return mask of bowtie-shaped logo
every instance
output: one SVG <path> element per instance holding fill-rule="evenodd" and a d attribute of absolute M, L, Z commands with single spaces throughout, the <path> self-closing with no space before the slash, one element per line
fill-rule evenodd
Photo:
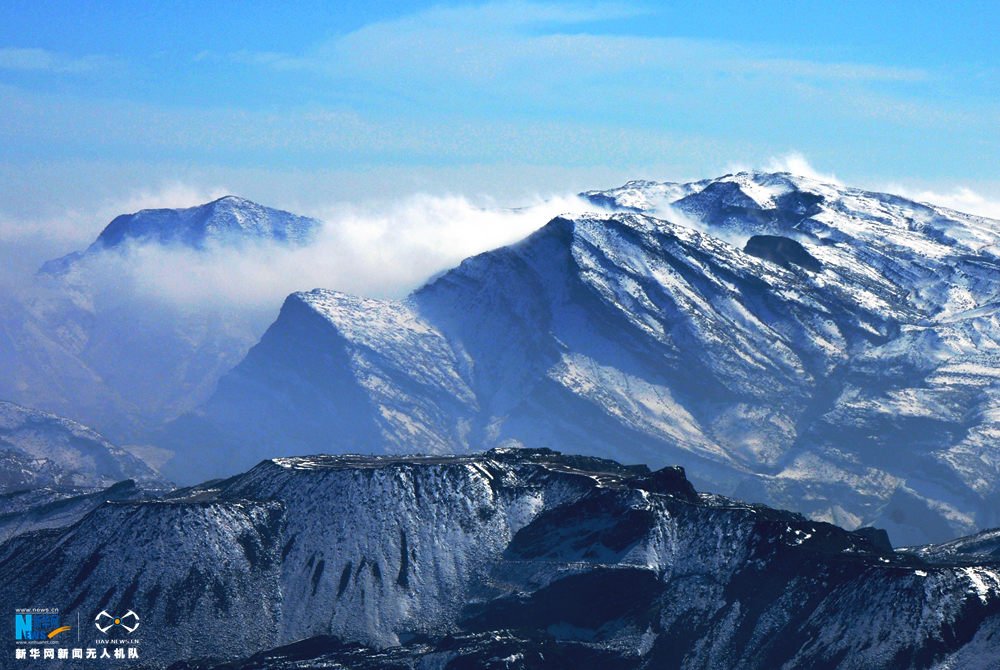
<path fill-rule="evenodd" d="M 139 626 L 139 617 L 131 609 L 122 617 L 115 617 L 102 610 L 95 618 L 95 627 L 103 633 L 107 633 L 109 629 L 115 626 L 119 626 L 129 633 L 134 632 Z"/>

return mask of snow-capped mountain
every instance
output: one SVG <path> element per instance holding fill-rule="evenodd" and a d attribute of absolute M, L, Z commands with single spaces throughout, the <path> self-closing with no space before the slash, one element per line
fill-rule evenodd
<path fill-rule="evenodd" d="M 67 270 L 86 255 L 121 247 L 129 243 L 177 244 L 202 250 L 212 245 L 230 246 L 264 241 L 295 244 L 307 244 L 322 226 L 318 220 L 267 207 L 237 196 L 229 195 L 202 205 L 181 209 L 147 209 L 134 213 L 121 215 L 112 220 L 84 252 L 72 252 L 66 256 L 46 262 L 41 269 L 42 274 L 58 274 Z"/>
<path fill-rule="evenodd" d="M 626 211 L 560 216 L 520 243 L 474 256 L 399 302 L 368 300 L 320 290 L 289 296 L 276 322 L 204 405 L 172 427 L 171 446 L 197 445 L 203 476 L 250 463 L 279 449 L 296 453 L 345 450 L 450 452 L 512 443 L 572 450 L 631 462 L 680 463 L 704 487 L 769 502 L 850 527 L 878 524 L 901 543 L 937 541 L 1000 523 L 996 510 L 1000 465 L 995 441 L 1000 394 L 997 338 L 1000 254 L 1000 223 L 901 198 L 783 174 L 752 172 L 686 184 L 632 182 L 621 189 L 583 194 L 598 205 Z"/>
<path fill-rule="evenodd" d="M 813 338 L 823 348 L 807 388 L 808 405 L 786 417 L 795 421 L 786 439 L 773 440 L 781 453 L 769 471 L 760 467 L 765 499 L 850 525 L 867 521 L 886 526 L 899 540 L 945 539 L 956 532 L 996 525 L 998 470 L 995 409 L 998 397 L 997 302 L 1000 222 L 894 196 L 842 187 L 786 174 L 741 173 L 720 178 L 669 204 L 654 197 L 666 187 L 615 190 L 604 195 L 626 207 L 637 207 L 635 191 L 651 193 L 644 202 L 648 213 L 687 216 L 709 233 L 734 242 L 748 235 L 787 237 L 806 247 L 817 265 L 797 273 L 811 299 L 825 300 L 827 294 L 838 294 L 836 307 L 847 313 L 830 312 L 839 339 Z M 800 361 L 808 362 L 803 346 L 786 336 L 779 339 L 791 345 Z M 766 249 L 754 249 L 752 236 L 743 250 L 774 262 Z M 852 343 L 846 335 L 851 328 L 863 336 Z M 783 336 L 780 322 L 777 318 L 769 325 Z M 739 493 L 753 496 L 756 487 L 745 487 Z"/>
<path fill-rule="evenodd" d="M 133 442 L 144 432 L 198 404 L 208 396 L 218 378 L 237 363 L 273 319 L 273 311 L 222 305 L 191 306 L 131 292 L 118 274 L 127 275 L 135 250 L 182 248 L 205 254 L 226 246 L 254 254 L 260 245 L 306 245 L 317 232 L 321 222 L 229 196 L 193 208 L 145 210 L 113 219 L 87 249 L 46 263 L 31 285 L 0 295 L 0 397 L 68 416 L 94 426 L 121 443 Z"/>
<path fill-rule="evenodd" d="M 181 660 L 229 661 L 307 638 L 314 640 L 269 652 L 240 667 L 292 667 L 315 655 L 314 668 L 346 654 L 356 661 L 346 667 L 371 667 L 381 659 L 410 657 L 433 668 L 462 657 L 486 661 L 498 648 L 525 655 L 547 650 L 555 657 L 608 662 L 600 667 L 756 668 L 837 666 L 874 668 L 985 667 L 1000 654 L 1000 567 L 993 563 L 928 563 L 911 554 L 894 553 L 871 533 L 853 533 L 794 514 L 696 492 L 679 468 L 625 467 L 611 461 L 529 449 L 498 449 L 484 454 L 446 457 L 321 456 L 271 459 L 236 477 L 180 491 L 161 500 L 105 503 L 71 527 L 20 534 L 0 546 L 0 598 L 18 608 L 60 602 L 61 612 L 89 622 L 98 611 L 134 611 L 139 618 L 142 662 L 156 668 Z"/>
<path fill-rule="evenodd" d="M 162 485 L 156 473 L 143 461 L 122 448 L 112 444 L 95 431 L 76 422 L 48 413 L 30 409 L 12 403 L 0 401 L 0 494 L 44 487 L 57 487 L 74 490 L 101 489 L 123 480 L 132 479 L 147 484 Z"/>

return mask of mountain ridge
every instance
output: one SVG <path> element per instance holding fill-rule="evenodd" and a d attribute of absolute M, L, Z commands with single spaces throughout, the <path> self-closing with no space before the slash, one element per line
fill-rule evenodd
<path fill-rule="evenodd" d="M 183 250 L 207 256 L 223 247 L 249 254 L 266 251 L 262 245 L 302 246 L 314 241 L 322 224 L 317 220 L 266 207 L 239 197 L 227 196 L 208 203 L 182 209 L 148 209 L 114 218 L 87 248 L 48 262 L 27 284 L 0 297 L 6 315 L 0 329 L 0 397 L 73 418 L 97 428 L 119 443 L 136 443 L 141 434 L 199 404 L 211 391 L 220 375 L 237 363 L 265 329 L 273 314 L 263 308 L 234 308 L 231 304 L 193 306 L 134 291 L 125 280 L 142 255 L 139 249 Z"/>
<path fill-rule="evenodd" d="M 620 667 L 765 668 L 830 663 L 873 668 L 930 667 L 981 659 L 963 667 L 984 669 L 997 652 L 997 622 L 1000 615 L 1000 567 L 994 562 L 933 563 L 885 548 L 868 533 L 855 533 L 796 514 L 694 491 L 681 468 L 650 469 L 542 449 L 500 448 L 479 454 L 408 456 L 320 455 L 266 459 L 241 475 L 181 490 L 157 500 L 105 503 L 72 526 L 20 534 L 0 545 L 0 592 L 6 601 L 33 607 L 67 593 L 77 594 L 65 613 L 131 609 L 143 620 L 143 662 L 156 668 L 183 661 L 200 668 L 264 653 L 243 667 L 287 667 L 351 647 L 349 667 L 370 667 L 389 657 L 487 662 L 496 648 L 482 641 L 507 639 L 508 653 L 536 654 L 540 648 L 614 663 Z"/>
<path fill-rule="evenodd" d="M 215 395 L 185 419 L 187 434 L 211 435 L 202 441 L 238 458 L 237 444 L 265 445 L 285 433 L 305 452 L 331 449 L 472 450 L 505 444 L 543 445 L 653 463 L 680 462 L 700 484 L 852 526 L 881 525 L 908 543 L 944 539 L 997 523 L 990 501 L 1000 492 L 1000 460 L 992 447 L 1000 349 L 995 337 L 1000 287 L 991 277 L 1000 264 L 1000 241 L 993 221 L 899 198 L 783 174 L 741 173 L 681 186 L 632 181 L 626 190 L 584 193 L 626 211 L 559 216 L 519 243 L 473 256 L 396 302 L 357 300 L 320 291 L 289 298 L 300 305 L 326 300 L 339 304 L 335 314 L 283 309 L 270 332 L 220 384 Z M 354 397 L 349 425 L 338 423 L 333 399 L 315 362 Z M 770 247 L 747 254 L 746 243 L 756 236 Z M 435 342 L 419 362 L 410 355 Z M 309 349 L 297 362 L 282 354 Z M 809 267 L 783 261 L 791 252 Z M 304 325 L 316 317 L 321 336 Z M 248 398 L 255 412 L 239 413 Z"/>
<path fill-rule="evenodd" d="M 10 402 L 0 401 L 0 494 L 49 486 L 86 490 L 97 490 L 126 479 L 135 479 L 147 485 L 164 486 L 157 473 L 143 461 L 122 448 L 111 443 L 95 431 L 74 421 L 46 412 L 26 408 Z"/>

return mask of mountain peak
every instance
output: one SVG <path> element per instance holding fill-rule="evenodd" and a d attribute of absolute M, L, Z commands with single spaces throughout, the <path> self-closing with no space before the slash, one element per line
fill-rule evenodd
<path fill-rule="evenodd" d="M 261 205 L 239 196 L 229 195 L 198 206 L 179 209 L 149 209 L 116 217 L 100 234 L 90 250 L 116 247 L 128 241 L 175 243 L 198 248 L 211 244 L 229 244 L 253 241 L 273 240 L 281 242 L 306 243 L 319 225 L 318 221 Z"/>
<path fill-rule="evenodd" d="M 247 208 L 258 208 L 263 206 L 256 202 L 238 195 L 228 194 L 209 201 L 188 207 L 173 208 L 167 207 L 156 207 L 144 208 L 130 214 L 124 214 L 120 216 L 127 216 L 145 213 L 167 211 L 173 211 L 197 209 L 210 208 L 221 206 L 231 206 Z"/>
<path fill-rule="evenodd" d="M 227 194 L 207 204 L 221 203 L 226 202 L 228 203 L 245 204 L 260 206 L 256 203 L 243 197 L 231 194 Z"/>
<path fill-rule="evenodd" d="M 122 248 L 132 243 L 141 244 L 178 245 L 201 250 L 213 246 L 237 246 L 248 243 L 265 242 L 298 245 L 308 243 L 322 225 L 319 220 L 264 206 L 236 195 L 227 195 L 210 202 L 187 208 L 165 208 L 145 209 L 129 214 L 122 214 L 111 221 L 84 252 L 73 252 L 63 257 L 46 262 L 39 271 L 43 274 L 60 275 L 85 256 L 107 250 Z"/>

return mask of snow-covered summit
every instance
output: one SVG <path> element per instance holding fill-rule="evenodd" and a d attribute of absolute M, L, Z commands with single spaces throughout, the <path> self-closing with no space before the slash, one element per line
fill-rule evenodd
<path fill-rule="evenodd" d="M 229 195 L 199 206 L 182 209 L 149 209 L 116 217 L 99 235 L 92 248 L 105 248 L 116 247 L 128 240 L 179 243 L 199 248 L 211 244 L 232 244 L 246 241 L 267 240 L 300 244 L 308 241 L 319 225 L 317 220 L 264 206 L 240 197 Z"/>
<path fill-rule="evenodd" d="M 273 242 L 296 245 L 307 244 L 322 224 L 318 220 L 267 207 L 241 197 L 228 195 L 216 200 L 193 207 L 177 209 L 146 209 L 130 214 L 122 214 L 112 220 L 85 251 L 71 253 L 63 257 L 46 262 L 39 271 L 43 274 L 60 275 L 84 256 L 106 250 L 120 248 L 127 243 L 177 244 L 197 249 L 215 246 L 235 246 L 256 242 Z"/>
<path fill-rule="evenodd" d="M 690 194 L 698 192 L 707 185 L 708 180 L 689 183 L 667 182 L 659 182 L 647 180 L 632 180 L 619 187 L 608 190 L 592 190 L 584 192 L 581 196 L 600 206 L 639 212 L 651 212 Z"/>
<path fill-rule="evenodd" d="M 940 259 L 960 252 L 995 255 L 1000 254 L 1000 229 L 995 221 L 895 195 L 865 190 L 783 172 L 746 171 L 689 183 L 633 181 L 617 188 L 587 191 L 580 195 L 597 205 L 615 210 L 633 211 L 663 218 L 686 216 L 721 233 L 782 233 L 805 236 L 819 243 L 856 242 L 877 247 L 886 245 Z"/>

